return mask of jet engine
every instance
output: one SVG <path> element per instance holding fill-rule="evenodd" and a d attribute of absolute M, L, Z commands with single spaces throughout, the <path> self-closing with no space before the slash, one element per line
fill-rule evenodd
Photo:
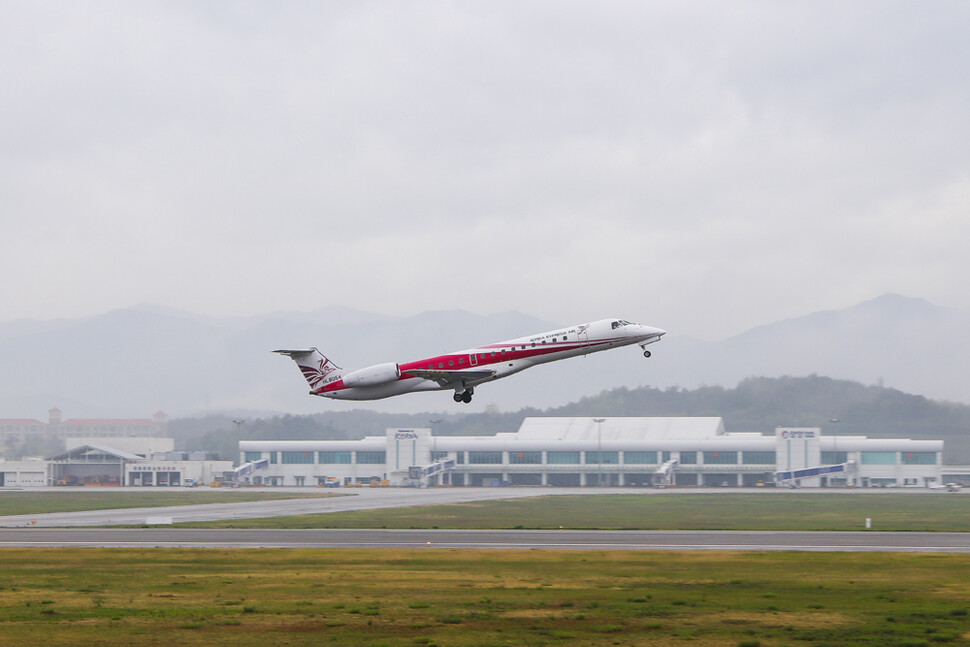
<path fill-rule="evenodd" d="M 401 372 L 398 363 L 384 363 L 360 369 L 343 376 L 342 380 L 345 386 L 350 387 L 366 387 L 379 385 L 395 381 L 400 378 Z"/>

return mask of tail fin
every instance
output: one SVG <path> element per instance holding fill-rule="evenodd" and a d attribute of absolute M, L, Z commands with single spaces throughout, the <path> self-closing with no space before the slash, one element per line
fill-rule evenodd
<path fill-rule="evenodd" d="M 315 347 L 305 350 L 276 350 L 272 352 L 288 356 L 296 362 L 314 393 L 326 384 L 340 378 L 342 374 L 342 369 L 327 358 Z"/>

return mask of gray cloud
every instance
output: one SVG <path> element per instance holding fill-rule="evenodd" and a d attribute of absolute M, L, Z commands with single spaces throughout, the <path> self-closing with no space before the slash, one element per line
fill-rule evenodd
<path fill-rule="evenodd" d="M 970 11 L 964 3 L 937 3 L 928 8 L 907 3 L 459 3 L 86 3 L 5 5 L 0 23 L 0 216 L 6 240 L 0 266 L 0 293 L 7 318 L 77 316 L 148 301 L 215 315 L 340 305 L 395 314 L 450 307 L 486 313 L 515 308 L 549 320 L 573 321 L 614 314 L 710 338 L 723 337 L 749 326 L 897 291 L 955 307 L 970 307 L 959 278 L 970 275 L 965 245 L 970 189 L 966 23 Z"/>

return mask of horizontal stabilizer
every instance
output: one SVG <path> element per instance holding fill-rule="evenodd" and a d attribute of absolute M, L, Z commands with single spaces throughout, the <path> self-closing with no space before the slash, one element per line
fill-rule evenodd
<path fill-rule="evenodd" d="M 314 347 L 309 349 L 295 350 L 283 350 L 285 349 L 271 351 L 272 352 L 288 356 L 292 358 L 296 358 L 303 355 L 307 355 L 312 353 L 317 350 Z"/>

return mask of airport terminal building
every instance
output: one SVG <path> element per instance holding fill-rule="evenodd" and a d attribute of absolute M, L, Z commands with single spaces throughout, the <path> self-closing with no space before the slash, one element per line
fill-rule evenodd
<path fill-rule="evenodd" d="M 376 483 L 395 485 L 624 487 L 659 485 L 751 487 L 776 483 L 806 487 L 853 487 L 924 486 L 940 483 L 943 446 L 942 440 L 877 439 L 860 436 L 824 436 L 819 428 L 778 428 L 774 434 L 726 432 L 721 417 L 565 418 L 527 417 L 518 432 L 483 436 L 434 436 L 429 428 L 388 429 L 384 435 L 354 440 L 310 441 L 239 441 L 240 462 L 261 465 L 251 476 L 253 483 L 281 486 L 344 486 Z"/>

